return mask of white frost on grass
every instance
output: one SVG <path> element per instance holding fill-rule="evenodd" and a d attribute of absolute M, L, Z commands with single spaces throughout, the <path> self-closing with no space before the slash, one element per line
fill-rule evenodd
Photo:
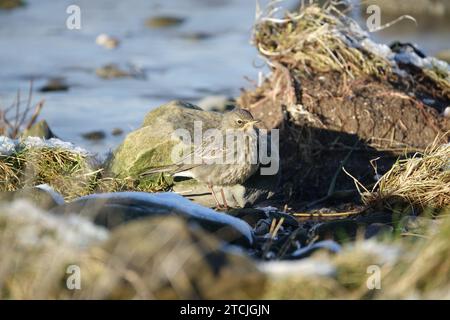
<path fill-rule="evenodd" d="M 27 137 L 20 143 L 24 146 L 28 148 L 57 148 L 67 150 L 71 152 L 86 156 L 91 154 L 88 151 L 80 147 L 75 146 L 73 143 L 60 140 L 56 138 L 47 139 L 43 139 L 39 137 Z"/>
<path fill-rule="evenodd" d="M 258 268 L 264 273 L 269 276 L 277 278 L 281 278 L 291 276 L 307 277 L 312 276 L 319 276 L 330 277 L 336 275 L 336 267 L 328 261 L 314 258 L 306 258 L 306 259 L 291 261 L 275 261 L 265 262 L 258 264 Z"/>
<path fill-rule="evenodd" d="M 43 139 L 39 137 L 27 137 L 23 140 L 17 139 L 11 139 L 5 136 L 0 136 L 0 155 L 10 155 L 15 152 L 19 149 L 26 148 L 55 148 L 62 149 L 78 154 L 85 156 L 93 155 L 88 151 L 80 147 L 75 146 L 73 143 L 60 140 L 56 138 L 47 139 Z"/>
<path fill-rule="evenodd" d="M 6 221 L 6 226 L 3 232 L 7 232 L 8 226 L 13 226 L 12 232 L 16 232 L 18 243 L 27 246 L 38 247 L 52 245 L 68 245 L 77 248 L 84 248 L 94 243 L 105 241 L 108 237 L 109 233 L 105 228 L 97 226 L 83 217 L 75 216 L 57 216 L 43 211 L 37 208 L 29 202 L 25 200 L 17 200 L 0 208 L 0 217 Z"/>
<path fill-rule="evenodd" d="M 5 136 L 0 136 L 0 156 L 8 156 L 10 155 L 16 151 L 16 141 Z"/>
<path fill-rule="evenodd" d="M 333 30 L 333 34 L 340 38 L 342 40 L 349 46 L 358 49 L 363 49 L 390 62 L 393 68 L 394 72 L 403 77 L 408 76 L 405 70 L 400 69 L 398 63 L 411 64 L 419 68 L 437 71 L 438 73 L 447 74 L 446 80 L 450 81 L 450 65 L 446 62 L 433 57 L 421 57 L 414 52 L 414 50 L 407 50 L 397 53 L 393 52 L 389 46 L 385 44 L 377 43 L 370 38 L 370 34 L 357 23 L 350 18 L 343 17 L 349 28 Z"/>
<path fill-rule="evenodd" d="M 385 44 L 379 44 L 373 41 L 369 38 L 365 38 L 365 39 L 361 41 L 361 46 L 366 50 L 377 56 L 384 58 L 388 60 L 392 60 L 394 58 L 395 54 L 394 54 L 389 46 Z"/>

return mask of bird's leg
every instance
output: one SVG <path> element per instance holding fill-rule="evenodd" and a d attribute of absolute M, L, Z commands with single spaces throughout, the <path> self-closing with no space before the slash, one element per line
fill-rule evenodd
<path fill-rule="evenodd" d="M 220 203 L 217 198 L 216 194 L 215 193 L 212 185 L 208 184 L 207 186 L 211 193 L 215 201 L 218 208 L 221 208 L 222 207 Z"/>
<path fill-rule="evenodd" d="M 229 207 L 228 206 L 225 196 L 223 188 L 220 189 L 222 197 L 225 210 L 228 210 Z"/>

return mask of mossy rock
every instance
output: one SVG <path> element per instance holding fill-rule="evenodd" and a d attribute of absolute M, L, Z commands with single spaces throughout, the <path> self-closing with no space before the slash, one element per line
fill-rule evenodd
<path fill-rule="evenodd" d="M 216 127 L 220 119 L 220 115 L 212 112 L 206 112 L 195 106 L 190 104 L 178 101 L 173 101 L 148 113 L 145 118 L 142 127 L 128 134 L 124 141 L 115 152 L 109 166 L 112 173 L 119 177 L 138 177 L 141 173 L 150 168 L 172 164 L 171 157 L 172 148 L 182 140 L 172 138 L 172 133 L 176 130 L 182 128 L 188 130 L 192 136 L 194 127 L 194 121 L 202 121 L 204 130 L 210 128 Z"/>
<path fill-rule="evenodd" d="M 45 139 L 57 138 L 56 137 L 56 136 L 52 131 L 45 120 L 42 120 L 36 123 L 28 129 L 24 131 L 21 135 L 22 138 L 29 137 L 39 137 Z"/>

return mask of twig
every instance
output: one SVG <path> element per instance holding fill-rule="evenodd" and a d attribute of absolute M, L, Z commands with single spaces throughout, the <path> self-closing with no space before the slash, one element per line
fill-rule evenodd
<path fill-rule="evenodd" d="M 336 182 L 338 176 L 341 171 L 346 164 L 350 157 L 352 153 L 355 149 L 359 141 L 357 139 L 348 153 L 346 156 L 341 162 L 333 177 L 328 190 L 327 195 L 328 196 L 329 196 L 334 193 Z"/>
<path fill-rule="evenodd" d="M 363 209 L 351 211 L 344 212 L 326 213 L 295 213 L 291 214 L 297 217 L 323 217 L 346 217 L 352 215 L 357 215 L 363 213 L 366 209 L 367 208 L 363 208 Z"/>

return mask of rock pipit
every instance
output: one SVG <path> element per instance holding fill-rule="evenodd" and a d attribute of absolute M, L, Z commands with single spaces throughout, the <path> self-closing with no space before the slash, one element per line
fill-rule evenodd
<path fill-rule="evenodd" d="M 206 184 L 211 192 L 218 207 L 223 207 L 218 200 L 213 188 L 215 186 L 221 187 L 231 185 L 240 184 L 244 182 L 257 171 L 259 166 L 258 159 L 258 132 L 254 125 L 260 121 L 254 119 L 249 111 L 237 108 L 224 114 L 219 127 L 213 132 L 216 134 L 205 135 L 202 140 L 201 144 L 197 146 L 179 161 L 172 165 L 155 168 L 145 172 L 141 175 L 143 176 L 160 172 L 167 172 L 175 176 L 189 177 Z M 220 189 L 224 207 L 228 208 L 223 188 Z"/>

